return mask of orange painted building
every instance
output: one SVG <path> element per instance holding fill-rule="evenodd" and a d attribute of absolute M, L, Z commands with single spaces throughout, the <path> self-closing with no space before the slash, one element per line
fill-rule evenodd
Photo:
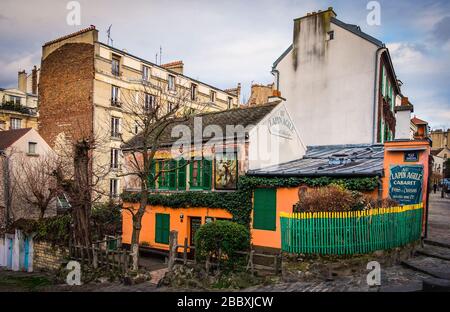
<path fill-rule="evenodd" d="M 184 244 L 184 238 L 188 238 L 188 246 L 194 245 L 193 238 L 195 230 L 201 225 L 209 221 L 227 219 L 231 219 L 232 215 L 225 209 L 209 208 L 172 208 L 160 206 L 149 206 L 142 220 L 142 228 L 139 242 L 141 246 L 164 250 L 168 250 L 168 235 L 169 231 L 174 230 L 178 231 L 179 244 Z M 131 213 L 124 209 L 122 214 L 123 222 L 123 230 L 122 242 L 126 244 L 131 244 L 132 226 Z M 139 203 L 131 204 L 126 203 L 123 205 L 137 210 Z"/>
<path fill-rule="evenodd" d="M 378 177 L 380 182 L 377 188 L 367 194 L 374 198 L 391 198 L 390 189 L 391 167 L 414 167 L 423 168 L 422 185 L 418 187 L 421 193 L 421 201 L 425 207 L 424 214 L 426 214 L 429 169 L 430 141 L 426 140 L 411 141 L 407 140 L 387 142 L 383 145 L 343 145 L 316 147 L 310 148 L 305 157 L 299 160 L 260 170 L 250 171 L 248 175 L 267 177 L 287 178 L 292 177 L 329 177 L 340 178 L 363 177 Z M 294 206 L 299 200 L 299 187 L 281 187 L 277 188 L 263 188 L 255 190 L 254 194 L 251 226 L 252 244 L 255 246 L 278 250 L 281 248 L 280 212 L 292 213 Z M 266 222 L 260 217 L 255 216 L 260 210 L 260 215 L 264 215 Z M 425 224 L 426 216 L 423 217 Z"/>

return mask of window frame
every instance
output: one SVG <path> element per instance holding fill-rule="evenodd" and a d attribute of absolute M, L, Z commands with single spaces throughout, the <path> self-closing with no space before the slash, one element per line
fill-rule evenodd
<path fill-rule="evenodd" d="M 116 148 L 111 148 L 110 155 L 110 168 L 113 169 L 119 169 L 120 165 L 120 149 Z"/>
<path fill-rule="evenodd" d="M 168 245 L 169 244 L 170 224 L 170 214 L 164 213 L 155 213 L 155 238 L 154 236 L 155 243 Z"/>
<path fill-rule="evenodd" d="M 120 76 L 120 70 L 121 56 L 113 54 L 112 56 L 111 63 L 111 72 L 113 76 Z M 115 64 L 117 61 L 117 65 L 115 67 Z"/>
<path fill-rule="evenodd" d="M 36 149 L 37 147 L 37 142 L 28 142 L 28 154 L 33 155 L 37 155 Z M 33 146 L 34 146 L 34 150 L 32 152 L 30 148 L 32 146 Z"/>
<path fill-rule="evenodd" d="M 21 118 L 11 117 L 10 118 L 10 129 L 12 130 L 21 129 L 22 127 L 22 122 L 21 124 L 22 119 Z M 18 127 L 16 127 L 16 123 L 18 123 Z"/>
<path fill-rule="evenodd" d="M 121 118 L 119 117 L 112 116 L 111 119 L 111 137 L 116 138 L 120 138 L 121 134 L 120 132 L 121 128 Z M 117 122 L 113 122 L 116 120 L 117 120 Z"/>
<path fill-rule="evenodd" d="M 175 82 L 176 77 L 175 75 L 169 74 L 168 75 L 168 91 L 176 91 L 176 80 Z"/>
<path fill-rule="evenodd" d="M 115 85 L 111 85 L 111 105 L 116 107 L 120 107 L 121 106 L 120 99 L 120 87 L 119 87 Z"/>
<path fill-rule="evenodd" d="M 198 85 L 194 83 L 191 83 L 191 101 L 196 101 L 197 99 L 197 97 Z"/>
<path fill-rule="evenodd" d="M 217 96 L 216 91 L 212 90 L 210 90 L 210 101 L 211 103 L 215 103 L 216 102 L 216 98 Z"/>
<path fill-rule="evenodd" d="M 110 181 L 110 195 L 109 193 L 110 198 L 114 199 L 119 197 L 119 179 L 115 178 L 111 178 Z"/>
<path fill-rule="evenodd" d="M 149 66 L 143 65 L 142 78 L 142 80 L 147 82 L 150 81 L 151 73 L 151 68 Z"/>

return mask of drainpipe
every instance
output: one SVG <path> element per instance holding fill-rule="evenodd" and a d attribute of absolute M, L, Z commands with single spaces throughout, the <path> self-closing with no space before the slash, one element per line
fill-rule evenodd
<path fill-rule="evenodd" d="M 374 88 L 374 92 L 373 119 L 373 123 L 372 140 L 372 144 L 376 144 L 376 139 L 377 115 L 377 111 L 378 105 L 377 100 L 377 96 L 379 92 L 377 92 L 377 88 L 379 79 L 377 79 L 378 77 L 379 62 L 380 56 L 382 52 L 387 51 L 387 48 L 383 46 L 383 47 L 378 48 L 375 55 L 375 67 Z"/>

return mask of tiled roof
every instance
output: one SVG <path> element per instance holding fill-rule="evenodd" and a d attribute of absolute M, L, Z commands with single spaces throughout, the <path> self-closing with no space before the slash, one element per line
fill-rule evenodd
<path fill-rule="evenodd" d="M 50 41 L 46 42 L 43 46 L 46 46 L 63 40 L 79 35 L 96 29 L 97 28 L 93 25 L 92 25 L 89 27 L 76 32 L 66 35 Z"/>
<path fill-rule="evenodd" d="M 166 145 L 176 141 L 180 138 L 173 138 L 171 135 L 173 128 L 178 125 L 185 125 L 189 127 L 193 136 L 194 130 L 194 117 L 202 117 L 202 132 L 208 125 L 217 125 L 222 129 L 223 135 L 226 135 L 226 125 L 236 126 L 241 125 L 245 128 L 248 126 L 256 125 L 268 114 L 274 109 L 279 102 L 275 102 L 273 103 L 257 106 L 242 108 L 237 108 L 224 111 L 200 114 L 192 117 L 187 120 L 181 119 L 175 119 L 164 131 L 159 140 L 161 145 Z M 135 147 L 137 147 L 142 144 L 143 137 L 139 134 L 123 145 L 123 149 L 129 149 Z M 218 135 L 215 133 L 209 137 L 203 137 L 203 141 L 206 141 Z"/>
<path fill-rule="evenodd" d="M 382 175 L 383 171 L 384 148 L 383 145 L 368 145 L 362 144 L 360 145 L 339 145 L 317 146 L 311 146 L 307 147 L 307 151 L 303 158 L 288 162 L 256 170 L 250 170 L 247 174 L 258 176 L 356 176 L 367 176 Z"/>
<path fill-rule="evenodd" d="M 14 143 L 24 135 L 32 129 L 30 128 L 22 128 L 24 129 L 19 129 L 3 131 L 0 131 L 0 150 L 4 150 L 11 146 Z"/>

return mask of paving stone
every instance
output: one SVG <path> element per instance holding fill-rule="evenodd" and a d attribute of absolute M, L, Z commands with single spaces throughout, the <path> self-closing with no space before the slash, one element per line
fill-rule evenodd
<path fill-rule="evenodd" d="M 428 278 L 423 281 L 423 291 L 432 292 L 436 291 L 440 292 L 444 291 L 446 292 L 450 292 L 450 280 L 441 279 L 437 278 Z"/>
<path fill-rule="evenodd" d="M 406 266 L 411 269 L 421 272 L 425 273 L 431 276 L 443 279 L 447 279 L 450 280 L 450 261 L 429 257 L 424 256 L 420 256 L 409 260 L 401 262 Z"/>

